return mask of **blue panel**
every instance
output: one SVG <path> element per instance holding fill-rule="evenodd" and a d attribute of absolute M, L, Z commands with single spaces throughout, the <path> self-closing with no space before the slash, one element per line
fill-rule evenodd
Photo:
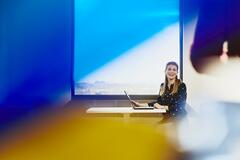
<path fill-rule="evenodd" d="M 74 80 L 77 81 L 91 72 L 97 69 L 106 63 L 120 56 L 124 51 L 128 50 L 168 26 L 179 21 L 179 0 L 167 0 L 163 1 L 155 0 L 129 0 L 114 1 L 108 0 L 75 0 L 75 65 Z"/>

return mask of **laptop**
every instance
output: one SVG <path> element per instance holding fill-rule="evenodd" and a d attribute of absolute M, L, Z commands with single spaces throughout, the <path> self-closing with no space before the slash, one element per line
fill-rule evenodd
<path fill-rule="evenodd" d="M 139 110 L 144 109 L 142 110 L 149 109 L 147 110 L 151 109 L 149 110 L 154 109 L 154 107 L 146 105 L 146 106 L 137 107 L 133 105 L 131 101 L 132 101 L 130 97 L 126 91 L 124 89 L 124 92 L 128 98 L 128 99 L 130 103 L 133 108 L 134 109 Z"/>

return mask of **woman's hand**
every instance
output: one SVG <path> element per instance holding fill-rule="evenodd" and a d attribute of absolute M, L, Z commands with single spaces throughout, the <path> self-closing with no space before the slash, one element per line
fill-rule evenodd
<path fill-rule="evenodd" d="M 136 107 L 140 107 L 141 105 L 141 104 L 135 101 L 131 100 L 131 103 Z"/>
<path fill-rule="evenodd" d="M 163 109 L 168 110 L 168 106 L 164 106 L 157 103 L 156 104 L 155 102 L 154 107 L 158 109 Z"/>

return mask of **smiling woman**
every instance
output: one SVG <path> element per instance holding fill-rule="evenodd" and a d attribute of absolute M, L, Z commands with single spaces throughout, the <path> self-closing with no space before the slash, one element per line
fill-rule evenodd
<path fill-rule="evenodd" d="M 171 120 L 175 120 L 181 118 L 183 118 L 187 113 L 185 109 L 187 94 L 186 87 L 185 83 L 180 80 L 177 76 L 178 72 L 178 66 L 176 62 L 170 62 L 167 63 L 165 70 L 165 82 L 161 84 L 160 91 L 159 90 L 159 95 L 158 100 L 147 104 L 150 106 L 154 106 L 155 108 L 159 108 L 166 109 L 167 112 L 164 115 L 162 122 L 165 122 Z M 133 105 L 138 106 L 136 107 L 148 105 L 143 103 L 139 103 L 135 101 L 132 101 Z"/>
<path fill-rule="evenodd" d="M 150 1 L 146 0 L 123 0 L 119 1 L 79 0 L 75 0 L 75 22 L 74 73 L 74 95 L 123 95 L 123 89 L 127 90 L 130 94 L 151 95 L 156 95 L 158 92 L 159 81 L 163 80 L 159 74 L 154 79 L 152 78 L 158 70 L 158 68 L 164 67 L 164 62 L 172 60 L 179 61 L 179 4 L 179 0 Z"/>

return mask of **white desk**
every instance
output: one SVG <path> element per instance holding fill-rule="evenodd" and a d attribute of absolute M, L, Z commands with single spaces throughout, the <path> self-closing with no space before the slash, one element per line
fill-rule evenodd
<path fill-rule="evenodd" d="M 95 113 L 104 114 L 123 114 L 123 117 L 126 122 L 129 119 L 130 115 L 130 114 L 137 113 L 149 114 L 153 114 L 160 113 L 158 114 L 165 113 L 166 113 L 166 110 L 164 109 L 148 109 L 144 110 L 142 109 L 136 110 L 131 107 L 94 107 L 90 108 L 85 112 L 89 113 L 93 113 L 97 114 Z"/>

